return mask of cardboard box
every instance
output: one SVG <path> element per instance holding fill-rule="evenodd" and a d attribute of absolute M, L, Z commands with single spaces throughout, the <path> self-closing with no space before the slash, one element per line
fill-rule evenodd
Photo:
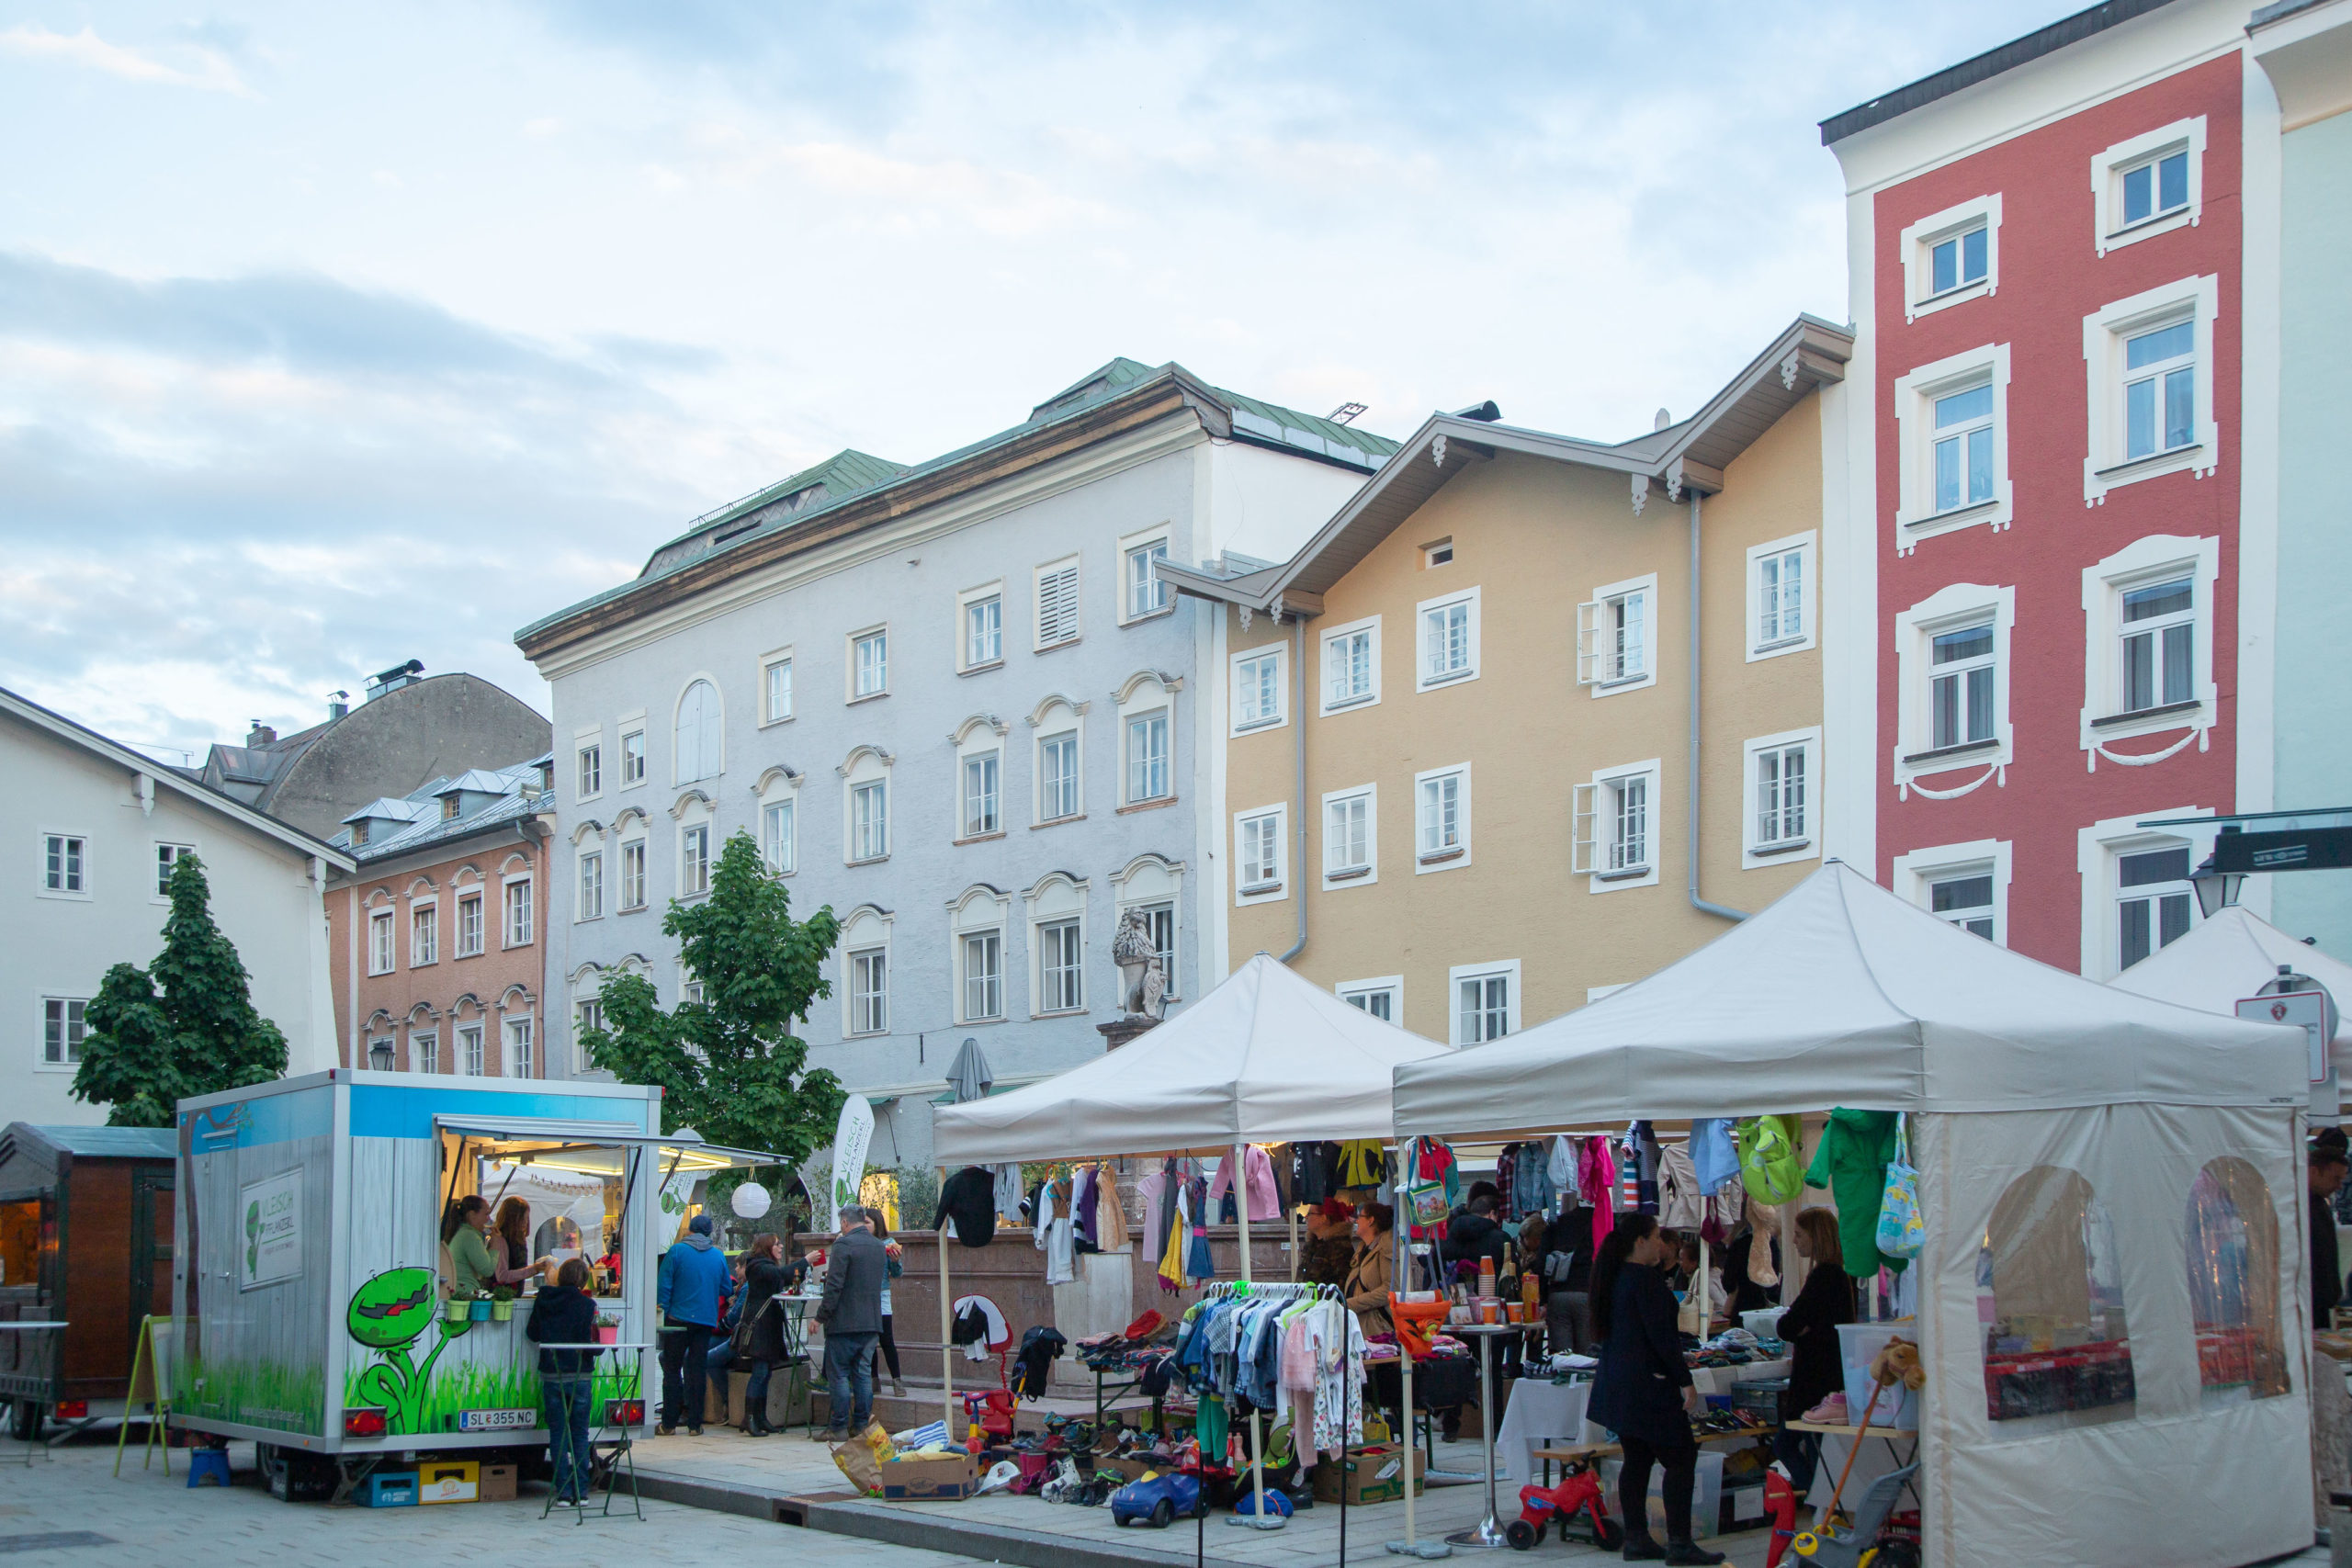
<path fill-rule="evenodd" d="M 517 1468 L 511 1464 L 484 1464 L 480 1467 L 478 1499 L 484 1502 L 514 1500 L 517 1495 Z"/>
<path fill-rule="evenodd" d="M 979 1472 L 975 1460 L 968 1453 L 895 1459 L 879 1466 L 884 1500 L 959 1500 L 970 1496 L 978 1486 Z"/>
<path fill-rule="evenodd" d="M 421 1505 L 433 1505 L 476 1502 L 480 1496 L 480 1468 L 476 1461 L 435 1461 L 421 1464 L 419 1472 L 418 1500 Z"/>
<path fill-rule="evenodd" d="M 1318 1503 L 1345 1504 L 1350 1507 L 1402 1499 L 1404 1492 L 1406 1464 L 1408 1457 L 1416 1496 L 1425 1492 L 1426 1458 L 1419 1449 L 1401 1450 L 1394 1446 L 1370 1446 L 1349 1452 L 1343 1471 L 1338 1456 L 1318 1462 L 1313 1473 L 1314 1496 Z"/>

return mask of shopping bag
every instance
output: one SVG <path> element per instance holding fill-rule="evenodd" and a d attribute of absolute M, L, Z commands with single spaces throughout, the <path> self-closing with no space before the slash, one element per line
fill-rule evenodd
<path fill-rule="evenodd" d="M 895 1456 L 897 1450 L 889 1435 L 879 1420 L 872 1420 L 866 1429 L 833 1450 L 832 1458 L 846 1478 L 863 1494 L 878 1495 L 881 1490 L 881 1466 Z"/>
<path fill-rule="evenodd" d="M 1925 1247 L 1925 1226 L 1918 1202 L 1917 1169 L 1907 1163 L 1906 1118 L 1898 1120 L 1895 1158 L 1888 1165 L 1875 1237 L 1876 1248 L 1883 1256 L 1904 1259 L 1917 1258 Z"/>
<path fill-rule="evenodd" d="M 1795 1118 L 1769 1114 L 1742 1123 L 1734 1132 L 1742 1179 L 1749 1193 L 1761 1202 L 1776 1205 L 1792 1201 L 1803 1191 L 1804 1175 L 1797 1149 Z"/>
<path fill-rule="evenodd" d="M 1451 1213 L 1443 1183 L 1429 1183 L 1420 1185 L 1408 1185 L 1407 1195 L 1410 1223 L 1417 1227 L 1428 1227 L 1442 1224 L 1448 1219 Z"/>

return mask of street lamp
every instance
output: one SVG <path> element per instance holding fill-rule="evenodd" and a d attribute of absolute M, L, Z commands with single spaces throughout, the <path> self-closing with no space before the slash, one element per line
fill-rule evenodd
<path fill-rule="evenodd" d="M 2215 857 L 2211 852 L 2189 876 L 2203 918 L 2211 919 L 2222 908 L 2237 904 L 2245 876 L 2243 873 L 2222 873 L 2216 870 Z"/>
<path fill-rule="evenodd" d="M 387 1072 L 393 1070 L 394 1063 L 394 1049 L 391 1040 L 380 1038 L 371 1043 L 368 1051 L 369 1064 L 374 1070 Z"/>

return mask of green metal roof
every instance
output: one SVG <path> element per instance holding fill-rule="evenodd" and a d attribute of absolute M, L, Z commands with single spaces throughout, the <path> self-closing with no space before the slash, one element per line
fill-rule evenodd
<path fill-rule="evenodd" d="M 909 468 L 850 449 L 697 519 L 689 529 L 654 552 L 639 576 L 533 622 L 516 633 L 518 642 L 544 628 L 613 601 L 694 563 L 823 515 L 870 491 L 933 474 L 1163 378 L 1182 377 L 1198 386 L 1208 386 L 1174 361 L 1155 367 L 1120 356 L 1094 369 L 1034 408 L 1024 422 Z M 1227 406 L 1238 439 L 1350 465 L 1369 473 L 1397 449 L 1399 444 L 1367 431 L 1210 386 L 1206 389 Z M 730 532 L 729 525 L 821 482 L 826 488 L 822 497 Z"/>

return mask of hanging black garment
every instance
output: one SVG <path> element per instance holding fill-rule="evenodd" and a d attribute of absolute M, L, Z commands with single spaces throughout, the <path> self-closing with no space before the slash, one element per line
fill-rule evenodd
<path fill-rule="evenodd" d="M 995 1233 L 994 1178 L 987 1168 L 974 1166 L 958 1170 L 943 1185 L 931 1227 L 935 1230 L 944 1223 L 952 1223 L 957 1242 L 967 1247 L 988 1247 Z"/>

